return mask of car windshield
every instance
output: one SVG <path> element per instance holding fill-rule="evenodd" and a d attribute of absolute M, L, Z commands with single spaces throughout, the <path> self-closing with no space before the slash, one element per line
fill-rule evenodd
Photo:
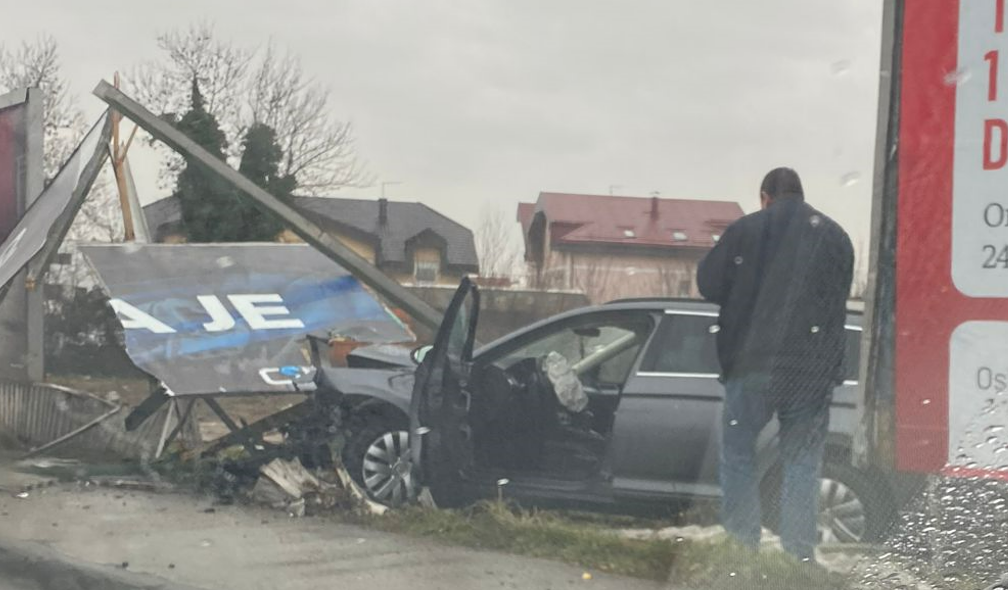
<path fill-rule="evenodd" d="M 480 0 L 57 2 L 9 2 L 0 24 L 0 586 L 15 588 L 294 588 L 505 588 L 966 590 L 1008 587 L 1008 159 L 1007 0 L 747 1 Z"/>

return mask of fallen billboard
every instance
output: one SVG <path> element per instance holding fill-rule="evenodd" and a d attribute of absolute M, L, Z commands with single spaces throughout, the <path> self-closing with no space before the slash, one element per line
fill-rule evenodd
<path fill-rule="evenodd" d="M 362 343 L 400 343 L 413 341 L 415 336 L 347 271 L 307 245 L 273 244 L 215 244 L 147 245 L 82 245 L 80 249 L 96 272 L 124 329 L 126 351 L 137 366 L 160 380 L 174 395 L 207 395 L 288 392 L 297 389 L 284 367 L 309 367 L 305 338 L 308 333 L 323 337 L 339 336 Z"/>
<path fill-rule="evenodd" d="M 27 145 L 26 104 L 23 102 L 0 110 L 0 240 L 7 238 L 20 217 L 20 207 L 23 179 L 23 170 Z"/>
<path fill-rule="evenodd" d="M 86 195 L 107 155 L 110 132 L 109 120 L 106 113 L 93 126 L 51 182 L 28 209 L 0 246 L 0 285 L 5 285 L 40 252 L 54 236 L 57 243 L 69 225 L 69 218 L 65 224 L 57 224 L 58 220 L 74 214 Z"/>

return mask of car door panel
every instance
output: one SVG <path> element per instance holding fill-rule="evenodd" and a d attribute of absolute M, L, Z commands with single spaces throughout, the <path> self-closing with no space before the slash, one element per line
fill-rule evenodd
<path fill-rule="evenodd" d="M 471 404 L 468 382 L 471 370 L 472 352 L 479 312 L 479 290 L 468 278 L 463 280 L 445 315 L 432 348 L 426 355 L 417 369 L 410 410 L 410 446 L 413 474 L 430 490 L 438 504 L 453 505 L 466 501 L 462 480 L 465 470 L 472 466 L 473 446 L 468 414 Z"/>
<path fill-rule="evenodd" d="M 618 493 L 635 493 L 656 489 L 679 492 L 699 486 L 716 487 L 724 388 L 718 380 L 713 332 L 708 329 L 717 322 L 713 314 L 667 314 L 644 354 L 639 368 L 626 384 L 616 416 L 610 459 L 614 490 Z"/>

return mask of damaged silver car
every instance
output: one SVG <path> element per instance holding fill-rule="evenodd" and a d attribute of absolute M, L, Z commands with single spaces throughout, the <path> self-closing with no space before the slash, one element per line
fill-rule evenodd
<path fill-rule="evenodd" d="M 717 307 L 698 301 L 656 299 L 625 301 L 571 311 L 535 324 L 477 349 L 474 341 L 479 315 L 479 289 L 465 279 L 448 309 L 434 344 L 408 355 L 387 350 L 358 351 L 349 368 L 323 369 L 319 378 L 353 402 L 343 462 L 374 500 L 393 505 L 411 501 L 425 487 L 439 506 L 457 506 L 499 494 L 532 504 L 565 504 L 617 510 L 719 498 L 718 469 L 723 393 L 715 347 Z M 860 316 L 852 312 L 848 319 L 847 381 L 835 391 L 822 485 L 820 530 L 824 541 L 861 542 L 878 538 L 893 517 L 905 485 L 878 473 L 856 469 L 851 463 L 851 444 L 855 428 Z M 770 425 L 759 440 L 767 523 L 772 526 L 780 487 L 775 427 Z"/>

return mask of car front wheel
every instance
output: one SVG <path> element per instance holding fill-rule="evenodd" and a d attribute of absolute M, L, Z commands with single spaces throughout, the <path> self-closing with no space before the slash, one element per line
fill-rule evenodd
<path fill-rule="evenodd" d="M 343 452 L 343 462 L 350 475 L 372 500 L 391 507 L 400 506 L 415 498 L 416 489 L 410 456 L 408 431 L 396 421 L 384 417 L 376 416 L 351 433 Z"/>

